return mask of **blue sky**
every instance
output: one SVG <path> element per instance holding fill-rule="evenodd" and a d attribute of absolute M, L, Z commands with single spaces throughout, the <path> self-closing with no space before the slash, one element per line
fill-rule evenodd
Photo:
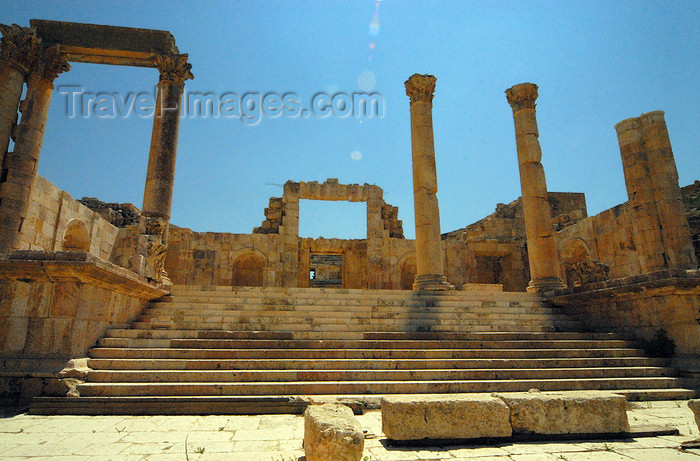
<path fill-rule="evenodd" d="M 27 26 L 32 18 L 170 30 L 181 52 L 188 53 L 195 79 L 187 82 L 189 92 L 296 93 L 305 107 L 316 93 L 359 92 L 361 75 L 374 77 L 373 89 L 385 100 L 382 118 L 300 117 L 265 118 L 251 127 L 234 118 L 182 118 L 171 223 L 198 231 L 248 233 L 262 222 L 269 197 L 282 195 L 280 185 L 288 179 L 310 181 L 336 177 L 343 183 L 371 183 L 383 187 L 386 201 L 398 207 L 407 237 L 414 237 L 409 106 L 403 83 L 413 73 L 430 73 L 438 77 L 433 116 L 442 232 L 458 229 L 492 213 L 498 202 L 510 202 L 520 195 L 512 115 L 503 91 L 516 84 L 529 81 L 539 85 L 538 118 L 548 190 L 585 192 L 590 215 L 627 200 L 614 124 L 653 110 L 664 109 L 682 186 L 700 178 L 700 115 L 697 77 L 700 71 L 700 1 L 570 1 L 508 2 L 383 0 L 321 1 L 95 2 L 2 1 L 0 22 Z M 152 120 L 138 116 L 107 118 L 66 116 L 66 96 L 54 93 L 38 172 L 76 198 L 93 195 L 103 200 L 142 204 Z M 131 93 L 152 92 L 158 78 L 157 70 L 78 64 L 57 79 L 56 86 L 77 85 L 89 92 Z M 301 235 L 362 239 L 366 235 L 365 210 L 361 204 L 301 202 Z"/>

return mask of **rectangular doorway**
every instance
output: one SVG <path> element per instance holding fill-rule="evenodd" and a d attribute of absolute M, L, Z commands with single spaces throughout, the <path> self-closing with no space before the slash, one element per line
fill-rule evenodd
<path fill-rule="evenodd" d="M 309 278 L 309 287 L 318 287 L 343 288 L 343 254 L 330 254 L 310 253 Z"/>

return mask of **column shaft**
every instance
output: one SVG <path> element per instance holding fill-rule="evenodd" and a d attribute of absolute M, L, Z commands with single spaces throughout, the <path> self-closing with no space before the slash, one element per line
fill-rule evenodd
<path fill-rule="evenodd" d="M 565 286 L 559 275 L 560 270 L 553 235 L 544 169 L 541 163 L 541 150 L 539 142 L 535 108 L 535 101 L 537 97 L 537 85 L 524 83 L 507 90 L 506 94 L 513 111 L 523 205 L 531 280 L 527 290 L 531 292 L 543 292 Z"/>
<path fill-rule="evenodd" d="M 66 71 L 69 67 L 65 59 L 59 52 L 57 46 L 43 51 L 41 58 L 28 77 L 26 98 L 22 105 L 22 116 L 14 151 L 5 155 L 2 178 L 0 185 L 0 243 L 0 251 L 9 252 L 22 247 L 21 237 L 23 224 L 27 217 L 30 203 L 30 196 L 37 170 L 46 124 L 53 85 L 58 73 Z"/>
<path fill-rule="evenodd" d="M 161 80 L 158 85 L 156 106 L 145 187 L 143 209 L 144 216 L 163 218 L 167 221 L 170 217 L 174 184 L 177 145 L 180 115 L 180 107 L 183 88 L 168 80 Z"/>
<path fill-rule="evenodd" d="M 444 275 L 443 260 L 437 192 L 437 182 L 432 117 L 432 101 L 436 80 L 434 76 L 414 74 L 405 82 L 407 94 L 410 98 L 411 129 L 413 176 L 414 204 L 416 235 L 416 277 L 413 288 L 420 291 L 451 290 L 455 287 L 448 283 Z"/>

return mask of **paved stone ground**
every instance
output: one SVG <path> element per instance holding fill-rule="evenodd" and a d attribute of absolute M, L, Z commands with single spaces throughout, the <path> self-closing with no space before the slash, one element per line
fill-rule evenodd
<path fill-rule="evenodd" d="M 290 415 L 230 416 L 39 416 L 24 414 L 10 414 L 0 418 L 0 457 L 4 460 L 189 460 L 293 461 L 302 460 L 303 417 Z M 408 448 L 394 448 L 384 445 L 380 413 L 375 410 L 358 417 L 369 434 L 365 447 L 366 460 L 454 460 L 476 459 L 480 461 L 579 460 L 700 460 L 700 450 L 679 451 L 679 443 L 699 437 L 692 414 L 685 402 L 632 402 L 627 413 L 631 425 L 655 424 L 676 426 L 682 434 L 678 436 L 663 436 L 622 441 L 584 441 L 545 443 L 522 443 L 475 447 L 463 446 Z"/>

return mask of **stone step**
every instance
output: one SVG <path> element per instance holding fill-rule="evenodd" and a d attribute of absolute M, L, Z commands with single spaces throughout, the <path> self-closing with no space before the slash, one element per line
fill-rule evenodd
<path fill-rule="evenodd" d="M 177 383 L 182 382 L 224 382 L 228 383 L 249 382 L 344 381 L 390 381 L 487 380 L 589 378 L 652 377 L 676 376 L 675 369 L 660 367 L 603 367 L 597 368 L 496 369 L 431 369 L 409 370 L 95 370 L 88 373 L 86 381 L 114 383 L 139 382 Z"/>
<path fill-rule="evenodd" d="M 462 332 L 411 332 L 372 332 L 364 333 L 362 339 L 371 340 L 425 340 L 429 339 L 436 340 L 525 340 L 576 339 L 597 340 L 610 339 L 633 340 L 632 335 L 625 335 L 614 333 L 576 332 L 484 332 L 480 333 L 472 332 L 468 333 Z M 292 332 L 285 331 L 205 330 L 153 329 L 124 329 L 114 328 L 106 331 L 106 337 L 123 338 L 176 338 L 231 339 L 297 339 Z"/>
<path fill-rule="evenodd" d="M 463 315 L 467 314 L 478 315 L 567 315 L 556 309 L 547 308 L 536 306 L 529 307 L 520 305 L 516 306 L 493 307 L 483 306 L 467 306 L 463 304 L 452 306 L 439 305 L 434 307 L 412 306 L 369 306 L 365 307 L 341 305 L 337 306 L 322 306 L 318 305 L 302 306 L 276 306 L 221 304 L 197 304 L 168 303 L 153 305 L 145 310 L 143 314 L 156 315 L 184 315 L 221 316 L 238 314 L 243 315 L 275 315 L 282 312 L 288 315 L 295 313 L 299 315 L 316 315 L 324 317 L 355 315 L 359 316 L 384 315 Z"/>
<path fill-rule="evenodd" d="M 583 348 L 593 349 L 598 348 L 631 348 L 638 347 L 640 342 L 624 340 L 457 340 L 451 341 L 431 340 L 296 340 L 238 339 L 203 339 L 101 338 L 98 342 L 99 347 L 132 347 L 146 348 L 150 347 L 163 348 L 169 347 L 176 348 L 219 349 L 223 348 L 240 349 L 332 349 L 344 348 L 359 349 L 365 348 L 378 349 L 389 348 L 412 349 L 477 349 L 550 348 L 554 349 Z"/>
<path fill-rule="evenodd" d="M 394 348 L 378 349 L 349 349 L 345 348 L 327 349 L 323 348 L 317 349 L 235 349 L 161 348 L 105 348 L 99 347 L 90 349 L 89 354 L 91 358 L 174 359 L 294 359 L 298 358 L 309 359 L 466 359 L 501 359 L 566 358 L 608 358 L 645 357 L 644 350 L 633 348 L 601 348 L 596 350 L 575 348 L 567 349 L 562 348 L 550 349 L 435 349 L 398 349 Z"/>
<path fill-rule="evenodd" d="M 462 314 L 453 313 L 439 314 L 430 314 L 426 313 L 411 315 L 407 313 L 398 313 L 390 315 L 374 315 L 364 316 L 348 312 L 342 315 L 335 316 L 322 316 L 282 313 L 268 312 L 255 315 L 233 312 L 223 315 L 208 315 L 173 313 L 156 314 L 149 312 L 137 316 L 137 322 L 149 322 L 153 319 L 168 319 L 181 323 L 244 323 L 255 322 L 271 324 L 282 323 L 348 324 L 346 322 L 385 323 L 407 323 L 438 322 L 448 324 L 468 325 L 473 322 L 504 322 L 508 323 L 527 322 L 550 322 L 557 319 L 555 315 L 539 314 L 518 314 L 508 315 L 491 313 L 479 315 L 466 313 Z"/>
<path fill-rule="evenodd" d="M 509 321 L 471 322 L 461 322 L 453 325 L 443 324 L 436 322 L 411 323 L 398 321 L 366 324 L 348 322 L 344 324 L 324 324 L 294 323 L 240 322 L 194 323 L 172 322 L 169 326 L 174 329 L 191 330 L 213 330 L 244 329 L 268 331 L 281 330 L 297 333 L 314 333 L 313 337 L 323 337 L 324 331 L 330 337 L 340 333 L 353 332 L 357 334 L 350 336 L 355 337 L 369 331 L 381 331 L 390 332 L 400 328 L 409 331 L 432 331 L 441 332 L 464 331 L 483 332 L 518 331 L 549 332 L 565 330 L 572 330 L 580 328 L 580 323 L 575 323 L 558 321 L 542 322 Z M 139 329 L 150 329 L 159 325 L 160 321 L 156 319 L 155 323 L 150 322 L 134 322 L 131 327 Z"/>
<path fill-rule="evenodd" d="M 267 382 L 233 383 L 226 382 L 134 383 L 84 383 L 77 386 L 80 396 L 187 396 L 286 395 L 341 394 L 352 393 L 356 394 L 439 393 L 472 392 L 500 392 L 525 391 L 535 388 L 542 390 L 611 390 L 619 389 L 672 388 L 679 388 L 679 379 L 668 377 L 588 378 L 538 380 L 534 379 L 513 380 L 413 381 L 329 381 L 273 383 Z"/>
<path fill-rule="evenodd" d="M 280 359 L 124 359 L 117 358 L 109 359 L 90 358 L 87 365 L 94 370 L 287 370 L 291 369 L 302 370 L 407 370 L 430 369 L 499 369 L 514 368 L 521 369 L 530 368 L 534 369 L 588 367 L 594 368 L 607 367 L 664 367 L 669 359 L 637 357 L 617 357 L 551 358 L 518 359 L 508 358 L 482 359 L 413 359 L 377 358 L 370 361 L 365 359 L 306 359 L 302 358 Z"/>

